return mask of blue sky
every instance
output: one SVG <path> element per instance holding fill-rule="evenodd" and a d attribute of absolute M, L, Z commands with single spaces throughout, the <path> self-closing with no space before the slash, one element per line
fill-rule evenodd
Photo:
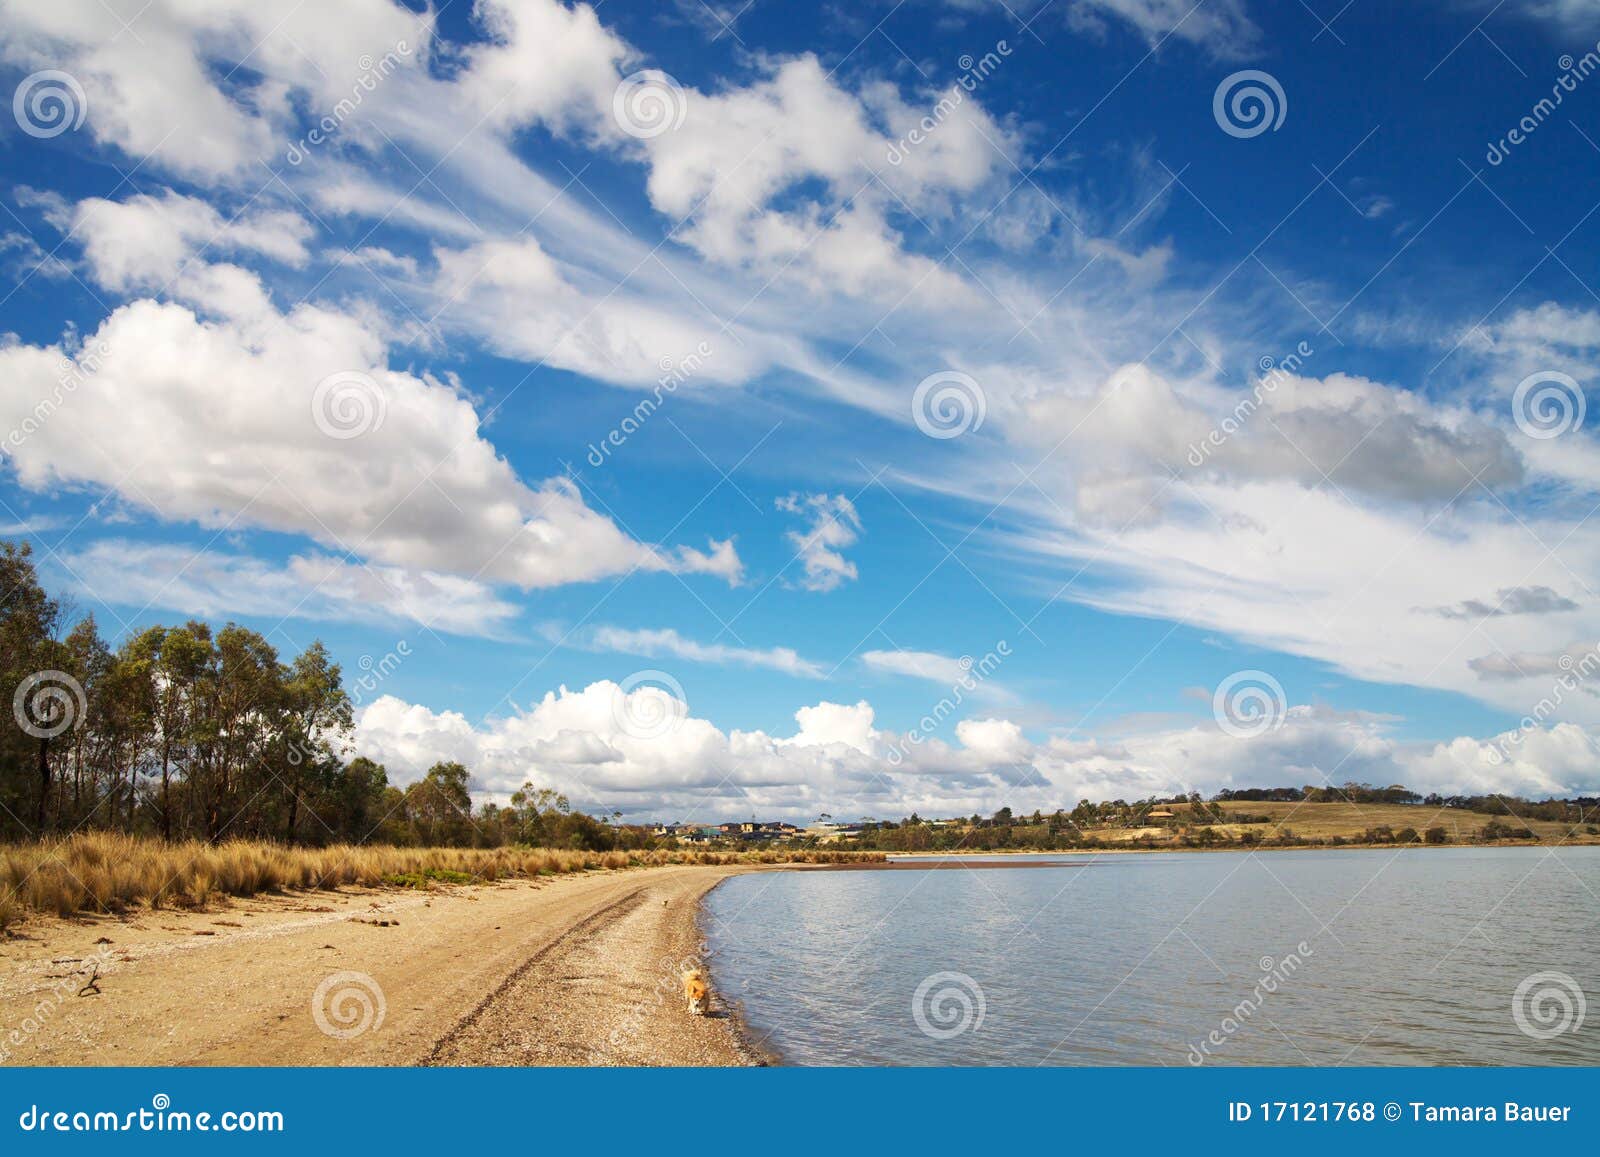
<path fill-rule="evenodd" d="M 113 635 L 190 615 L 259 628 L 287 654 L 322 637 L 353 676 L 368 671 L 355 743 L 404 783 L 437 758 L 463 758 L 486 797 L 532 780 L 629 816 L 951 813 L 1250 783 L 1398 780 L 1429 789 L 1564 792 L 1595 788 L 1600 716 L 1584 659 L 1598 643 L 1600 456 L 1579 408 L 1599 355 L 1600 4 L 1265 4 L 1248 0 L 914 0 L 847 5 L 459 0 L 435 9 L 391 3 L 150 5 L 0 2 L 11 116 L 0 123 L 0 423 L 12 432 L 0 481 L 0 523 L 35 542 L 46 578 Z"/>

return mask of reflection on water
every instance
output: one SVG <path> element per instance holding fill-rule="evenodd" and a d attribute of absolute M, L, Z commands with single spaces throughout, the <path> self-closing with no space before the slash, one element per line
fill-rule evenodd
<path fill-rule="evenodd" d="M 1600 1000 L 1600 848 L 1474 849 L 1051 857 L 1061 866 L 1029 870 L 761 873 L 730 878 L 707 897 L 704 927 L 719 990 L 742 1005 L 753 1036 L 786 1062 L 804 1064 L 1190 1065 L 1600 1065 L 1600 1005 L 1575 1029 L 1584 994 Z"/>

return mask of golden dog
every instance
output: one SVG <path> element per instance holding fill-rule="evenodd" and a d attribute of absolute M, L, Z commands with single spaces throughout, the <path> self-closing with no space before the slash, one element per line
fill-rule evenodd
<path fill-rule="evenodd" d="M 694 968 L 683 973 L 683 981 L 689 1014 L 704 1016 L 710 1012 L 710 988 L 702 969 Z"/>

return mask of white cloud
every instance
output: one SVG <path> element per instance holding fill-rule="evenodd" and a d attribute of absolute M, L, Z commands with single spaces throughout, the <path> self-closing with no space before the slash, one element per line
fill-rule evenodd
<path fill-rule="evenodd" d="M 1104 15 L 1114 16 L 1130 24 L 1154 47 L 1169 37 L 1202 45 L 1218 56 L 1231 57 L 1249 54 L 1259 39 L 1259 30 L 1248 17 L 1243 0 L 1216 0 L 1210 3 L 1196 3 L 1191 0 L 1074 0 L 1067 9 L 1069 23 L 1081 28 L 1098 28 Z"/>
<path fill-rule="evenodd" d="M 95 281 L 116 292 L 161 289 L 194 257 L 248 252 L 294 267 L 305 266 L 310 256 L 307 244 L 314 233 L 310 222 L 295 212 L 250 205 L 227 218 L 208 202 L 165 189 L 161 196 L 138 194 L 118 203 L 94 197 L 77 203 L 66 222 L 83 252 Z"/>
<path fill-rule="evenodd" d="M 630 715 L 618 685 L 603 680 L 576 692 L 562 687 L 521 712 L 475 725 L 456 712 L 435 712 L 385 695 L 358 716 L 356 750 L 384 762 L 398 782 L 410 782 L 439 759 L 458 759 L 474 770 L 477 790 L 502 798 L 526 779 L 567 792 L 580 807 L 642 817 L 709 820 L 749 814 L 803 818 L 825 811 L 839 816 L 988 814 L 1004 804 L 1023 811 L 1072 807 L 1080 799 L 1138 798 L 1194 789 L 1209 794 L 1223 787 L 1363 782 L 1404 783 L 1419 791 L 1501 791 L 1562 794 L 1595 788 L 1600 742 L 1573 724 L 1527 735 L 1511 763 L 1495 764 L 1486 741 L 1463 737 L 1441 744 L 1405 744 L 1391 737 L 1385 719 L 1300 706 L 1290 708 L 1280 728 L 1253 739 L 1231 738 L 1212 723 L 1107 741 L 1060 738 L 1031 742 L 1015 722 L 996 718 L 965 720 L 956 725 L 956 746 L 931 738 L 918 743 L 877 727 L 871 704 L 820 703 L 798 709 L 793 736 L 720 729 L 679 703 L 675 729 L 648 739 L 629 735 L 622 725 Z M 886 757 L 897 746 L 906 757 L 893 767 Z M 633 695 L 660 694 L 641 687 Z"/>
<path fill-rule="evenodd" d="M 212 0 L 200 5 L 179 0 L 2 0 L 0 14 L 7 31 L 0 53 L 10 65 L 28 71 L 51 68 L 67 71 L 81 84 L 88 102 L 86 126 L 96 139 L 138 160 L 150 156 L 169 169 L 194 178 L 236 180 L 262 160 L 274 160 L 280 135 L 291 124 L 292 92 L 299 92 L 319 116 L 350 95 L 363 71 L 361 60 L 384 57 L 403 42 L 412 48 L 408 60 L 414 66 L 432 27 L 432 12 L 416 14 L 386 0 L 332 0 L 314 5 L 260 3 L 255 0 Z M 233 67 L 248 59 L 248 71 Z"/>
<path fill-rule="evenodd" d="M 860 657 L 867 666 L 876 670 L 925 680 L 950 687 L 969 676 L 970 659 L 964 665 L 962 660 L 927 651 L 903 650 L 886 651 L 874 650 L 862 653 Z"/>
<path fill-rule="evenodd" d="M 445 574 L 357 564 L 322 554 L 296 555 L 281 563 L 223 551 L 108 539 L 65 555 L 69 577 L 88 597 L 142 610 L 149 605 L 203 618 L 230 618 L 238 615 L 387 624 L 414 623 L 428 629 L 457 634 L 499 635 L 519 611 L 484 584 Z"/>
<path fill-rule="evenodd" d="M 118 308 L 73 358 L 75 391 L 9 455 L 19 482 L 32 491 L 84 485 L 113 488 L 126 502 L 163 518 L 211 527 L 250 526 L 303 534 L 319 543 L 400 568 L 446 572 L 533 588 L 585 581 L 634 570 L 714 574 L 736 582 L 741 567 L 731 541 L 712 542 L 706 551 L 641 544 L 587 506 L 572 483 L 560 478 L 525 484 L 480 432 L 477 410 L 463 391 L 432 376 L 387 368 L 384 341 L 366 319 L 306 302 L 280 314 L 254 277 L 232 266 L 200 266 L 186 292 L 226 314 L 210 320 L 183 306 L 142 299 Z M 18 344 L 0 349 L 0 421 L 19 429 L 58 387 L 65 349 Z M 344 402 L 318 387 L 334 374 L 353 384 Z M 354 437 L 328 436 L 346 418 L 364 432 Z"/>
<path fill-rule="evenodd" d="M 607 626 L 595 629 L 591 638 L 592 645 L 602 650 L 653 657 L 670 657 L 698 663 L 727 664 L 763 668 L 808 678 L 822 678 L 825 672 L 820 664 L 800 657 L 793 649 L 785 647 L 761 649 L 715 643 L 707 644 L 683 637 L 675 629 L 653 629 L 631 630 Z"/>
<path fill-rule="evenodd" d="M 762 367 L 762 357 L 746 350 L 740 335 L 726 336 L 714 317 L 660 307 L 650 296 L 620 286 L 604 294 L 585 294 L 569 281 L 566 274 L 532 237 L 485 242 L 459 250 L 435 250 L 439 271 L 433 288 L 435 316 L 476 335 L 501 355 L 570 369 L 610 383 L 641 385 L 657 382 L 667 370 L 693 356 L 698 364 L 691 382 L 738 382 Z"/>
<path fill-rule="evenodd" d="M 636 54 L 626 43 L 601 24 L 593 8 L 583 3 L 569 7 L 546 0 L 477 0 L 473 14 L 491 41 L 469 47 L 455 86 L 464 106 L 459 114 L 506 129 L 540 122 L 558 130 L 595 131 L 609 113 L 622 63 Z"/>
<path fill-rule="evenodd" d="M 830 591 L 859 576 L 855 564 L 843 557 L 841 551 L 858 541 L 862 528 L 859 516 L 852 502 L 845 495 L 794 494 L 778 499 L 776 505 L 780 511 L 808 517 L 811 521 L 806 529 L 786 532 L 786 538 L 795 548 L 804 570 L 803 587 L 820 592 Z"/>

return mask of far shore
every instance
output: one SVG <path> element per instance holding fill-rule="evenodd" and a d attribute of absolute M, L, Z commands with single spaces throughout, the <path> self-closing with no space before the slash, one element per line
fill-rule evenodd
<path fill-rule="evenodd" d="M 1244 854 L 1261 852 L 1352 851 L 1391 851 L 1407 849 L 1438 851 L 1492 848 L 1573 848 L 1600 847 L 1600 841 L 1592 838 L 1560 841 L 1513 840 L 1437 843 L 1344 843 L 1335 845 L 1322 843 L 1197 846 L 1117 847 L 1076 848 L 1055 850 L 1007 849 L 943 851 L 885 852 L 888 861 L 804 866 L 797 870 L 883 870 L 905 860 L 959 860 L 980 857 L 1089 857 L 1142 854 L 1161 855 L 1181 853 L 1214 854 Z"/>

